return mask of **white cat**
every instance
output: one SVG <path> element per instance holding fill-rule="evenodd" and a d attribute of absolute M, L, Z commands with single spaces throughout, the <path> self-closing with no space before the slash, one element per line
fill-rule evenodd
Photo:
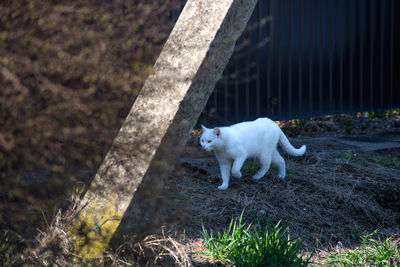
<path fill-rule="evenodd" d="M 228 188 L 231 168 L 233 177 L 241 178 L 241 167 L 247 158 L 256 158 L 260 161 L 261 168 L 253 175 L 253 179 L 257 180 L 263 177 L 269 169 L 271 163 L 278 168 L 278 177 L 284 179 L 286 174 L 285 165 L 285 161 L 279 153 L 277 149 L 278 143 L 289 154 L 295 156 L 301 156 L 305 153 L 306 149 L 305 145 L 298 149 L 294 148 L 290 143 L 278 125 L 268 118 L 260 118 L 254 121 L 240 123 L 227 127 L 209 129 L 202 125 L 203 132 L 200 138 L 201 147 L 208 151 L 214 151 L 220 167 L 223 183 L 217 188 L 223 190 Z"/>

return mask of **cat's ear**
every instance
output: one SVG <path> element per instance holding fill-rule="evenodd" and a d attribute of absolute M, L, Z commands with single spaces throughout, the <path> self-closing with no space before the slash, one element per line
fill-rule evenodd
<path fill-rule="evenodd" d="M 201 125 L 203 132 L 207 130 L 207 128 L 203 125 L 201 123 Z"/>
<path fill-rule="evenodd" d="M 221 133 L 219 128 L 215 128 L 213 131 L 214 134 L 218 137 L 219 137 Z"/>

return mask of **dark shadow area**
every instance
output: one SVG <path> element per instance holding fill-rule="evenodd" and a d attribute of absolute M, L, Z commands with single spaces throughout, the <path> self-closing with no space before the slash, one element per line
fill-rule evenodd
<path fill-rule="evenodd" d="M 172 13 L 178 6 L 170 1 L 153 1 L 149 4 L 138 1 L 91 1 L 54 2 L 55 1 L 3 1 L 0 6 L 0 106 L 0 228 L 16 232 L 23 237 L 28 245 L 35 243 L 34 236 L 50 222 L 60 207 L 64 211 L 71 203 L 67 201 L 75 189 L 89 184 L 115 137 L 152 67 L 173 25 Z"/>

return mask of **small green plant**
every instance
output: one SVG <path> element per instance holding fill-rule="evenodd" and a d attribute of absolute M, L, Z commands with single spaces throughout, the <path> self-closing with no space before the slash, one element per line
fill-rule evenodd
<path fill-rule="evenodd" d="M 300 127 L 300 128 L 304 127 L 307 121 L 306 119 L 296 119 L 294 120 L 293 121 L 293 122 L 296 127 Z"/>
<path fill-rule="evenodd" d="M 373 118 L 382 118 L 387 116 L 387 111 L 383 110 L 379 111 L 369 112 L 367 112 L 368 117 Z"/>
<path fill-rule="evenodd" d="M 259 162 L 255 160 L 249 159 L 251 160 L 246 160 L 241 169 L 241 172 L 246 175 L 252 175 L 256 173 L 260 168 L 261 166 Z M 271 165 L 269 170 L 277 170 L 277 167 Z"/>
<path fill-rule="evenodd" d="M 400 115 L 400 109 L 390 109 L 388 110 L 384 110 L 376 111 L 366 112 L 365 114 L 370 118 L 381 118 L 393 116 L 397 116 Z"/>
<path fill-rule="evenodd" d="M 335 156 L 337 158 L 347 159 L 348 160 L 357 158 L 358 156 L 357 154 L 350 150 L 350 151 L 336 153 Z"/>
<path fill-rule="evenodd" d="M 258 161 L 252 160 L 246 160 L 241 169 L 241 171 L 245 174 L 253 174 L 260 169 L 260 165 Z"/>
<path fill-rule="evenodd" d="M 208 233 L 203 226 L 203 234 L 205 245 L 213 257 L 225 261 L 233 266 L 307 266 L 309 262 L 309 258 L 305 259 L 298 255 L 300 251 L 301 243 L 299 239 L 293 240 L 287 235 L 288 227 L 282 227 L 278 222 L 273 228 L 269 225 L 262 227 L 258 225 L 247 224 L 243 222 L 243 211 L 241 217 L 236 220 L 232 219 L 227 229 L 222 233 L 218 232 L 215 238 L 212 232 Z"/>
<path fill-rule="evenodd" d="M 346 250 L 339 248 L 334 252 L 329 254 L 325 259 L 325 265 L 330 266 L 400 266 L 400 245 L 399 240 L 393 240 L 390 236 L 384 240 L 372 238 L 378 231 L 374 231 L 373 233 L 361 236 L 362 244 L 361 246 L 353 250 Z"/>
<path fill-rule="evenodd" d="M 344 127 L 346 134 L 350 134 L 354 126 L 354 121 L 351 119 L 341 119 L 340 118 L 339 123 Z"/>
<path fill-rule="evenodd" d="M 392 157 L 394 158 L 387 156 L 382 157 L 374 156 L 369 158 L 372 162 L 385 164 L 386 165 L 390 165 L 398 167 L 400 167 L 400 162 L 398 158 L 399 157 Z"/>

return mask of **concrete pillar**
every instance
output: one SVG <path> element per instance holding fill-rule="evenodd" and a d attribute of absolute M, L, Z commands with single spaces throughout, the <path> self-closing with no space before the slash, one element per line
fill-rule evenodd
<path fill-rule="evenodd" d="M 138 235 L 146 233 L 153 225 L 157 225 L 157 207 L 159 203 L 159 196 L 162 192 L 163 180 L 172 169 L 182 148 L 233 52 L 235 43 L 245 27 L 257 1 L 253 0 L 188 0 L 158 59 L 155 64 L 153 73 L 148 77 L 127 118 L 80 204 L 79 218 L 70 230 L 69 235 L 77 254 L 85 258 L 91 258 L 101 255 L 116 231 Z"/>

